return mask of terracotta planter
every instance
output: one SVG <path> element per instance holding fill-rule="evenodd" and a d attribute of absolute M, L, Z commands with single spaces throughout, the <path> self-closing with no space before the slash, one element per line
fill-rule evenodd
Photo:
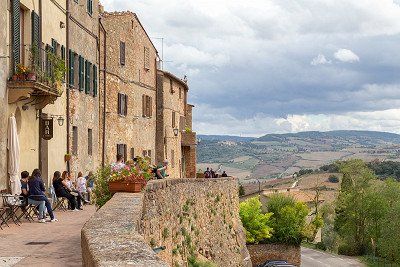
<path fill-rule="evenodd" d="M 17 80 L 20 81 L 25 81 L 26 79 L 25 75 L 23 74 L 17 74 Z"/>
<path fill-rule="evenodd" d="M 71 160 L 71 155 L 64 155 L 64 161 L 67 162 Z"/>
<path fill-rule="evenodd" d="M 141 190 L 145 187 L 146 183 L 145 181 L 130 182 L 122 181 L 112 181 L 114 182 L 109 182 L 109 191 L 112 193 L 121 192 L 125 192 L 136 193 L 141 192 Z"/>
<path fill-rule="evenodd" d="M 31 81 L 36 81 L 36 74 L 34 73 L 27 73 L 26 76 L 26 80 Z"/>
<path fill-rule="evenodd" d="M 13 81 L 17 81 L 18 79 L 18 75 L 14 74 L 13 76 L 12 74 L 11 80 Z"/>

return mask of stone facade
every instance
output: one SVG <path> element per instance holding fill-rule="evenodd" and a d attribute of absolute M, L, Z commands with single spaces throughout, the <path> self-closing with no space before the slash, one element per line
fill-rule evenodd
<path fill-rule="evenodd" d="M 30 58 L 32 54 L 32 32 L 37 33 L 37 40 L 40 45 L 39 50 L 48 47 L 55 48 L 57 54 L 61 57 L 61 47 L 66 47 L 66 28 L 59 25 L 66 24 L 66 0 L 50 1 L 43 1 L 39 6 L 39 0 L 21 0 L 19 1 L 1 1 L 1 12 L 5 12 L 1 18 L 5 22 L 0 24 L 2 28 L 0 32 L 5 41 L 0 45 L 0 56 L 8 56 L 8 58 L 1 58 L 0 85 L 0 121 L 7 126 L 6 119 L 13 114 L 15 115 L 20 145 L 20 171 L 26 170 L 30 172 L 35 168 L 41 168 L 43 178 L 47 186 L 54 171 L 65 169 L 64 156 L 66 149 L 66 125 L 59 126 L 56 119 L 60 116 L 65 119 L 66 111 L 66 102 L 65 85 L 61 83 L 57 89 L 52 85 L 49 90 L 60 90 L 64 92 L 57 96 L 46 93 L 39 95 L 35 94 L 44 86 L 39 82 L 16 82 L 8 81 L 17 63 L 30 67 Z M 8 127 L 3 127 L 0 133 L 0 155 L 0 186 L 3 190 L 8 184 L 7 172 L 5 167 L 7 160 L 4 145 L 7 141 L 6 131 Z M 53 118 L 53 138 L 47 142 L 40 137 L 39 127 L 41 119 L 37 115 L 44 117 Z M 34 12 L 37 16 L 39 22 L 37 27 L 33 27 L 32 18 Z M 13 21 L 19 21 L 19 35 L 14 32 Z M 13 5 L 20 8 L 18 12 L 13 12 Z M 13 41 L 15 36 L 20 37 L 17 43 Z M 20 57 L 16 56 L 15 51 L 20 51 Z M 54 47 L 54 40 L 59 44 Z M 44 49 L 41 56 L 45 56 Z M 16 46 L 20 49 L 10 48 Z M 3 43 L 7 45 L 7 47 L 3 47 Z"/>
<path fill-rule="evenodd" d="M 285 260 L 289 263 L 296 266 L 301 266 L 301 250 L 300 246 L 287 245 L 283 244 L 258 244 L 256 245 L 248 245 L 247 247 L 250 254 L 253 265 L 256 266 L 265 262 L 269 260 Z"/>
<path fill-rule="evenodd" d="M 198 260 L 209 260 L 220 266 L 251 266 L 251 260 L 245 244 L 245 234 L 238 214 L 239 204 L 237 192 L 238 184 L 236 180 L 232 178 L 225 179 L 170 179 L 153 181 L 149 182 L 144 192 L 136 194 L 118 193 L 97 212 L 83 227 L 81 240 L 83 261 L 83 266 L 186 266 L 187 260 L 191 250 Z M 156 255 L 151 248 L 155 248 L 165 246 L 165 250 Z"/>
<path fill-rule="evenodd" d="M 187 104 L 187 97 L 189 88 L 186 81 L 180 79 L 168 72 L 159 70 L 157 76 L 157 125 L 156 144 L 157 150 L 156 161 L 159 163 L 165 159 L 169 160 L 168 173 L 172 178 L 195 177 L 195 172 L 192 171 L 196 169 L 195 155 L 196 143 L 196 134 L 191 131 L 192 114 L 191 109 L 193 106 Z M 193 136 L 191 142 L 185 143 L 187 135 Z"/>
<path fill-rule="evenodd" d="M 70 14 L 68 27 L 69 39 L 69 49 L 73 55 L 73 79 L 68 74 L 69 94 L 69 151 L 72 156 L 70 163 L 70 170 L 75 178 L 78 172 L 82 172 L 86 174 L 90 171 L 96 170 L 99 165 L 99 128 L 99 65 L 100 61 L 99 40 L 99 0 L 93 0 L 91 14 L 86 2 L 84 4 L 80 4 L 74 1 L 69 1 L 69 10 Z M 79 84 L 79 56 L 91 63 L 90 89 L 88 90 Z M 74 138 L 77 138 L 76 152 L 74 148 Z M 71 61 L 71 55 L 68 54 Z"/>
<path fill-rule="evenodd" d="M 0 125 L 4 125 L 0 129 L 0 190 L 3 190 L 7 188 L 7 152 L 6 148 L 7 140 L 7 127 L 8 123 L 7 120 L 8 114 L 7 87 L 6 82 L 9 75 L 9 58 L 8 60 L 9 52 L 7 42 L 3 41 L 0 44 L 0 65 L 2 66 L 0 69 Z M 8 29 L 7 27 L 8 23 L 7 18 L 8 20 L 8 1 L 0 1 L 0 40 L 8 40 Z"/>
<path fill-rule="evenodd" d="M 188 258 L 192 252 L 199 259 L 211 261 L 220 266 L 251 266 L 248 252 L 245 243 L 245 234 L 239 216 L 238 181 L 232 177 L 225 179 L 172 179 L 150 182 L 147 186 L 143 201 L 143 209 L 140 232 L 148 244 L 154 247 L 165 246 L 165 250 L 157 254 L 171 266 L 186 266 Z"/>
<path fill-rule="evenodd" d="M 105 138 L 104 142 L 105 152 L 105 164 L 115 161 L 118 144 L 126 145 L 126 159 L 128 160 L 136 156 L 148 156 L 155 164 L 156 116 L 156 66 L 157 52 L 146 32 L 135 14 L 130 12 L 116 12 L 101 14 L 101 20 L 106 32 L 106 56 L 105 60 L 106 76 L 106 94 L 101 96 L 101 110 L 103 110 L 105 101 Z M 126 111 L 118 113 L 119 94 L 126 96 Z M 124 59 L 122 65 L 121 54 L 122 52 Z M 123 52 L 122 46 L 126 47 Z M 104 77 L 102 72 L 101 77 Z"/>

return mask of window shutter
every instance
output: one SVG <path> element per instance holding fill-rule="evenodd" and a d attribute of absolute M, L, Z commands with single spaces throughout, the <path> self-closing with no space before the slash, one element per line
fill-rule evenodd
<path fill-rule="evenodd" d="M 118 93 L 118 98 L 117 113 L 120 114 L 121 114 L 121 95 L 122 94 Z"/>
<path fill-rule="evenodd" d="M 63 44 L 61 47 L 61 56 L 62 60 L 65 60 L 65 47 Z"/>
<path fill-rule="evenodd" d="M 134 151 L 135 153 L 134 148 L 131 148 L 131 152 L 130 150 L 131 155 L 131 159 L 132 161 L 135 157 L 135 155 Z"/>
<path fill-rule="evenodd" d="M 20 63 L 20 48 L 21 50 L 20 43 L 20 1 L 18 0 L 12 0 L 12 30 L 13 34 L 12 39 L 13 58 L 14 68 L 15 70 L 16 66 Z"/>
<path fill-rule="evenodd" d="M 152 97 L 149 97 L 149 117 L 152 117 L 152 110 L 153 112 L 152 107 L 153 107 L 152 104 Z"/>
<path fill-rule="evenodd" d="M 128 96 L 126 95 L 124 95 L 124 100 L 125 98 L 124 105 L 124 115 L 127 116 L 128 101 Z"/>
<path fill-rule="evenodd" d="M 146 117 L 146 97 L 143 93 L 142 98 L 142 116 L 145 117 Z"/>
<path fill-rule="evenodd" d="M 85 93 L 88 94 L 90 93 L 90 83 L 91 85 L 90 76 L 90 62 L 86 60 L 85 63 Z"/>
<path fill-rule="evenodd" d="M 35 46 L 37 50 L 38 49 L 40 48 L 40 22 L 39 15 L 36 13 L 32 11 L 31 15 L 32 35 L 32 39 L 31 41 L 33 46 Z"/>
<path fill-rule="evenodd" d="M 78 71 L 79 79 L 79 90 L 82 91 L 83 91 L 84 87 L 84 58 L 81 56 L 79 56 L 78 65 L 79 65 L 79 73 Z"/>
<path fill-rule="evenodd" d="M 57 48 L 57 44 L 56 40 L 52 38 L 51 41 L 51 43 L 52 51 L 55 55 L 57 51 L 56 52 Z"/>
<path fill-rule="evenodd" d="M 121 65 L 125 65 L 125 42 L 120 41 L 120 63 Z"/>
<path fill-rule="evenodd" d="M 95 65 L 93 65 L 93 96 L 96 97 L 97 95 L 97 85 L 98 87 L 97 81 L 98 83 L 97 78 L 97 66 Z"/>
<path fill-rule="evenodd" d="M 69 84 L 70 86 L 74 86 L 74 52 L 71 50 L 69 50 L 69 70 L 68 68 L 69 74 Z"/>

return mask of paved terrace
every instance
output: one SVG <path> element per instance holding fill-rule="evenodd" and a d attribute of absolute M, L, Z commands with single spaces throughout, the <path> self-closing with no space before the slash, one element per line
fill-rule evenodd
<path fill-rule="evenodd" d="M 83 225 L 95 212 L 95 207 L 92 205 L 86 205 L 83 211 L 76 212 L 64 211 L 56 211 L 56 217 L 60 222 L 42 224 L 36 222 L 30 223 L 24 220 L 21 226 L 17 226 L 13 222 L 9 222 L 10 228 L 4 226 L 0 233 L 0 266 L 39 266 L 43 267 L 52 266 L 82 266 L 81 245 L 81 229 Z M 28 244 L 31 242 L 50 242 L 39 244 Z"/>

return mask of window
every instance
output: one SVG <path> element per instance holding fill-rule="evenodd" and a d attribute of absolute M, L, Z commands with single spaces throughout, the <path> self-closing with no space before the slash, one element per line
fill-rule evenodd
<path fill-rule="evenodd" d="M 173 167 L 174 169 L 175 165 L 175 155 L 174 150 L 171 150 L 171 167 Z"/>
<path fill-rule="evenodd" d="M 125 163 L 127 160 L 127 145 L 125 144 L 117 144 L 117 155 L 122 155 L 124 159 Z"/>
<path fill-rule="evenodd" d="M 91 92 L 91 84 L 92 86 L 91 77 L 91 68 L 92 64 L 88 61 L 86 59 L 85 64 L 85 92 L 86 94 L 90 94 Z"/>
<path fill-rule="evenodd" d="M 84 68 L 85 61 L 83 57 L 81 56 L 79 56 L 78 61 L 78 74 L 79 80 L 78 82 L 79 90 L 82 91 L 84 90 L 85 86 L 84 82 L 85 78 L 85 66 Z"/>
<path fill-rule="evenodd" d="M 173 88 L 173 82 L 171 78 L 170 81 L 170 93 L 173 94 L 175 92 Z"/>
<path fill-rule="evenodd" d="M 87 13 L 91 15 L 93 14 L 93 0 L 87 0 Z"/>
<path fill-rule="evenodd" d="M 79 154 L 78 153 L 78 128 L 75 126 L 73 126 L 73 134 L 72 138 L 73 138 L 72 144 L 73 144 L 72 150 L 72 154 L 75 155 Z"/>
<path fill-rule="evenodd" d="M 143 150 L 142 153 L 143 157 L 147 157 L 147 150 Z"/>
<path fill-rule="evenodd" d="M 93 84 L 93 96 L 96 97 L 97 95 L 97 88 L 98 84 L 96 83 L 98 83 L 97 76 L 97 66 L 95 65 L 93 65 L 93 74 L 92 76 L 93 80 L 92 78 Z"/>
<path fill-rule="evenodd" d="M 93 140 L 92 129 L 88 129 L 88 155 L 92 155 L 93 149 Z"/>
<path fill-rule="evenodd" d="M 118 114 L 123 116 L 127 116 L 127 110 L 128 96 L 124 94 L 120 93 L 118 93 Z"/>
<path fill-rule="evenodd" d="M 152 151 L 150 150 L 147 151 L 147 156 L 151 158 L 152 154 Z"/>
<path fill-rule="evenodd" d="M 183 88 L 179 87 L 179 99 L 182 99 L 182 89 Z"/>
<path fill-rule="evenodd" d="M 172 128 L 175 128 L 176 126 L 176 113 L 174 110 L 172 113 Z"/>
<path fill-rule="evenodd" d="M 146 95 L 142 95 L 142 116 L 145 117 L 152 117 L 152 97 Z"/>
<path fill-rule="evenodd" d="M 131 160 L 133 160 L 135 157 L 135 152 L 134 148 L 131 148 L 130 151 L 131 156 Z"/>
<path fill-rule="evenodd" d="M 150 51 L 148 47 L 144 47 L 144 67 L 146 70 L 150 70 Z"/>
<path fill-rule="evenodd" d="M 125 42 L 120 41 L 120 63 L 121 65 L 125 65 Z"/>

